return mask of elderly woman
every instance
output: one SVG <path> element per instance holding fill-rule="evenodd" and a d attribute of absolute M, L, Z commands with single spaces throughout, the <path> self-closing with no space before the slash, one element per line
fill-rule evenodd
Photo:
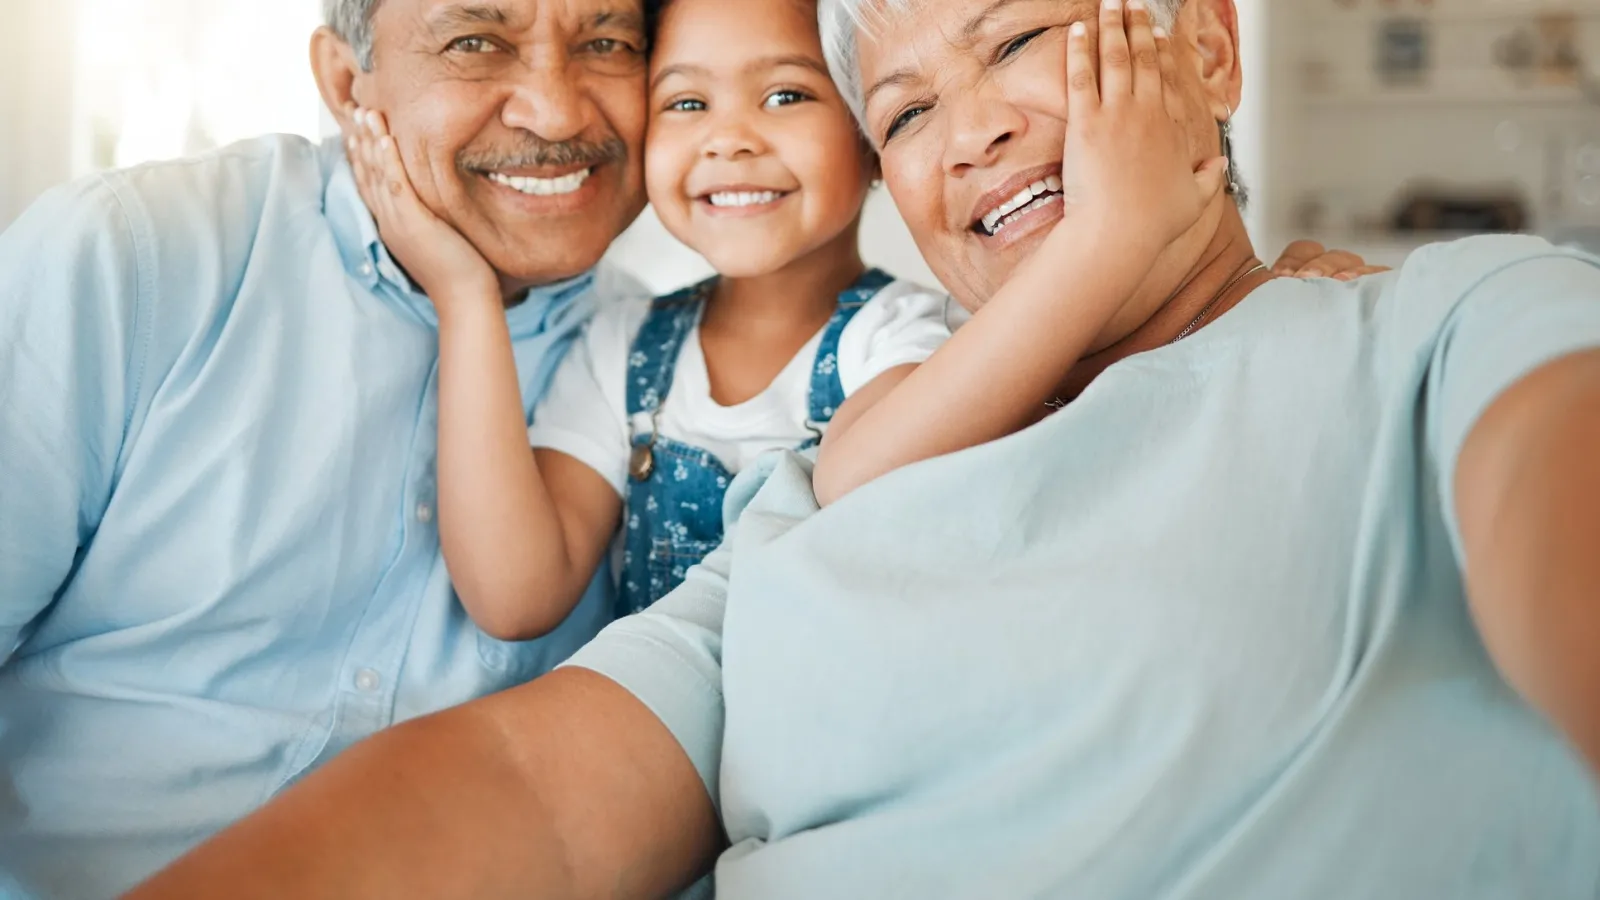
<path fill-rule="evenodd" d="M 615 625 L 564 670 L 510 693 L 400 728 L 353 751 L 149 885 L 143 896 L 658 897 L 712 872 L 724 897 L 1593 897 L 1600 875 L 1600 441 L 1600 263 L 1532 239 L 1490 238 L 1424 249 L 1396 273 L 1353 283 L 1276 281 L 1260 269 L 1233 203 L 1219 195 L 1194 227 L 1169 244 L 1131 302 L 1046 399 L 1069 400 L 1061 411 L 1003 440 L 896 470 L 819 513 L 806 459 L 775 457 L 730 496 L 730 542 L 654 610 Z M 1110 35 L 1123 13 L 1078 0 L 827 0 L 820 14 L 838 79 L 882 157 L 885 180 L 934 269 L 982 321 L 985 301 L 1023 272 L 1063 207 L 1046 201 L 995 229 L 997 203 L 1062 171 L 1068 87 L 1061 75 L 1074 22 Z M 1219 153 L 1219 130 L 1239 101 L 1238 35 L 1231 0 L 1163 4 L 1178 55 L 1174 78 L 1197 164 Z M 1100 76 L 1108 83 L 1151 65 L 1108 39 Z"/>

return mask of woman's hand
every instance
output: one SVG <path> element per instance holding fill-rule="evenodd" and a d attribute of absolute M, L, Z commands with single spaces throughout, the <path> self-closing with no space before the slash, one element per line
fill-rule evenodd
<path fill-rule="evenodd" d="M 1363 258 L 1349 251 L 1330 250 L 1318 242 L 1307 240 L 1298 240 L 1287 246 L 1272 268 L 1274 274 L 1285 277 L 1306 278 L 1332 278 L 1347 282 L 1368 275 L 1390 271 L 1389 267 L 1368 265 Z"/>
<path fill-rule="evenodd" d="M 347 137 L 347 147 L 358 190 L 374 216 L 384 245 L 411 277 L 433 301 L 441 317 L 463 304 L 487 303 L 498 307 L 502 302 L 498 276 L 480 253 L 456 230 L 433 214 L 421 201 L 410 182 L 381 112 L 356 108 L 350 117 L 357 125 Z"/>
<path fill-rule="evenodd" d="M 1227 159 L 1219 157 L 1194 167 L 1176 82 L 1176 65 L 1167 33 L 1154 27 L 1144 0 L 1129 0 L 1125 13 L 1120 0 L 1106 0 L 1100 10 L 1098 67 L 1092 55 L 1086 26 L 1080 22 L 1070 28 L 1068 42 L 1068 120 L 1064 167 L 1065 218 L 1059 227 L 1072 235 L 1115 236 L 1115 245 L 1153 261 L 1167 246 L 1195 225 L 1224 186 Z"/>

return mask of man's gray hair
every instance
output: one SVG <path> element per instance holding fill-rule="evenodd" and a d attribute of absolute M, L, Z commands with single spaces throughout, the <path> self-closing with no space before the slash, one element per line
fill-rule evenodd
<path fill-rule="evenodd" d="M 859 122 L 865 124 L 863 90 L 859 58 L 858 34 L 861 29 L 872 27 L 874 19 L 881 22 L 888 14 L 910 12 L 929 0 L 819 0 L 819 23 L 825 56 L 832 75 L 842 95 Z M 1170 28 L 1184 0 L 1148 0 L 1158 24 Z"/>
<path fill-rule="evenodd" d="M 373 40 L 372 25 L 373 17 L 380 0 L 323 0 L 324 19 L 327 26 L 351 47 L 362 69 L 370 71 L 373 61 Z"/>

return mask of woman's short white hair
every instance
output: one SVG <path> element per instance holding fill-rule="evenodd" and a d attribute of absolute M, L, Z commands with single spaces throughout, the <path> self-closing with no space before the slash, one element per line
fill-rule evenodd
<path fill-rule="evenodd" d="M 864 87 L 861 76 L 858 35 L 861 29 L 871 27 L 874 20 L 880 21 L 888 15 L 908 12 L 938 0 L 820 0 L 818 14 L 822 42 L 828 66 L 840 92 L 859 122 L 864 123 Z M 1148 0 L 1159 24 L 1170 28 L 1183 0 Z"/>

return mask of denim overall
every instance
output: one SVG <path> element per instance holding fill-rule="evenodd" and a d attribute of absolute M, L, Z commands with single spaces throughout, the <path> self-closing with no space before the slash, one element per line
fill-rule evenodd
<path fill-rule="evenodd" d="M 681 584 L 687 571 L 718 546 L 723 536 L 722 502 L 733 476 L 711 452 L 657 435 L 656 421 L 671 387 L 683 342 L 691 335 L 715 283 L 715 278 L 655 301 L 634 342 L 628 362 L 627 409 L 631 428 L 637 416 L 651 415 L 649 429 L 633 433 L 622 575 L 617 605 L 618 617 L 642 611 Z M 894 280 L 876 269 L 867 272 L 839 297 L 838 308 L 824 330 L 812 370 L 807 424 L 818 435 L 800 447 L 814 447 L 845 396 L 837 371 L 837 351 L 842 332 L 863 305 Z"/>

